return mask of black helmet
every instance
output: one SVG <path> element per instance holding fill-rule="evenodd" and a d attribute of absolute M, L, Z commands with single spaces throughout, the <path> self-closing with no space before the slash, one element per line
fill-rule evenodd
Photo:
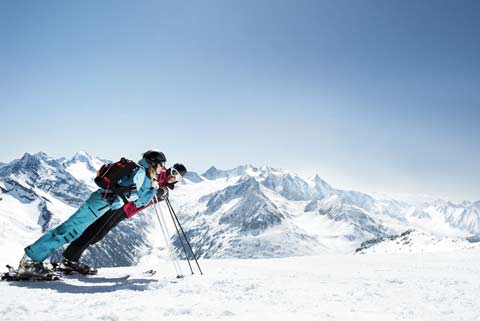
<path fill-rule="evenodd" d="M 172 167 L 167 170 L 167 173 L 168 175 L 172 175 L 172 169 L 176 170 L 183 178 L 186 173 L 187 173 L 187 169 L 186 168 L 183 164 L 177 163 L 172 166 Z M 174 176 L 176 176 L 175 174 Z"/>
<path fill-rule="evenodd" d="M 157 150 L 149 150 L 142 155 L 143 157 L 151 166 L 156 167 L 157 164 L 162 164 L 160 165 L 165 166 L 166 158 L 163 152 L 161 152 Z"/>

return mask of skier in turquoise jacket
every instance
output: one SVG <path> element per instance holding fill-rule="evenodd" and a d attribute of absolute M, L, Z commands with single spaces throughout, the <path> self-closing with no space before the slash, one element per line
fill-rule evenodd
<path fill-rule="evenodd" d="M 58 248 L 77 239 L 91 224 L 108 211 L 121 208 L 124 204 L 124 198 L 129 202 L 134 202 L 135 206 L 142 207 L 148 204 L 156 194 L 159 185 L 156 179 L 157 175 L 164 169 L 166 160 L 165 156 L 162 152 L 154 150 L 150 150 L 143 154 L 143 158 L 138 163 L 139 166 L 135 168 L 132 174 L 121 178 L 117 183 L 121 186 L 132 186 L 132 190 L 123 198 L 115 194 L 111 191 L 100 189 L 92 193 L 82 206 L 64 222 L 55 228 L 46 232 L 35 242 L 25 248 L 25 254 L 19 265 L 18 272 L 27 274 L 40 275 L 52 272 L 42 262 L 52 254 Z"/>

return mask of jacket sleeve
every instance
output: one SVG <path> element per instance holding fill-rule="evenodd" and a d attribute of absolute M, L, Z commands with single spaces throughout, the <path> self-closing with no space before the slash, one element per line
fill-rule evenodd
<path fill-rule="evenodd" d="M 152 199 L 156 193 L 156 190 L 152 187 L 150 183 L 150 179 L 147 177 L 144 169 L 140 168 L 136 173 L 133 179 L 136 185 L 138 195 L 138 199 L 134 203 L 137 208 L 140 208 L 148 204 Z"/>
<path fill-rule="evenodd" d="M 152 202 L 150 202 L 145 206 L 138 208 L 135 206 L 134 202 L 130 202 L 123 206 L 123 209 L 125 213 L 127 218 L 130 218 L 136 214 L 152 204 Z"/>
<path fill-rule="evenodd" d="M 123 208 L 127 218 L 130 218 L 139 212 L 152 205 L 153 204 L 157 203 L 154 197 L 152 200 L 148 202 L 149 203 L 141 207 L 137 207 L 134 202 L 130 202 L 124 205 Z M 160 187 L 156 192 L 157 199 L 161 201 L 161 197 L 163 196 L 164 190 Z M 170 187 L 167 185 L 166 185 L 166 186 Z"/>

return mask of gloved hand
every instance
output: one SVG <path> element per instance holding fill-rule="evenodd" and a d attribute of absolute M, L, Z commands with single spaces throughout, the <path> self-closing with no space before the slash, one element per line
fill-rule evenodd
<path fill-rule="evenodd" d="M 155 179 L 153 179 L 151 184 L 152 188 L 155 188 L 153 189 L 158 190 L 159 188 L 159 184 L 157 180 Z"/>
<path fill-rule="evenodd" d="M 117 195 L 113 193 L 108 193 L 105 198 L 110 205 L 114 203 L 115 200 L 117 199 Z"/>
<path fill-rule="evenodd" d="M 168 193 L 168 188 L 164 186 L 160 186 L 157 191 L 157 192 L 156 196 L 159 202 L 164 200 L 168 197 L 169 191 Z"/>

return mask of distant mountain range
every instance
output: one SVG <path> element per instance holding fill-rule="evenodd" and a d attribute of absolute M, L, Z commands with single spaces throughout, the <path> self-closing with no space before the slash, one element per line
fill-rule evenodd
<path fill-rule="evenodd" d="M 203 175 L 190 171 L 171 193 L 170 198 L 198 255 L 205 258 L 255 258 L 280 257 L 329 253 L 354 253 L 357 248 L 362 248 L 358 252 L 367 253 L 366 249 L 383 242 L 388 245 L 394 236 L 412 229 L 417 231 L 409 236 L 422 239 L 421 245 L 431 250 L 438 241 L 425 246 L 430 235 L 433 239 L 449 238 L 453 242 L 477 239 L 480 234 L 480 201 L 455 203 L 440 199 L 421 202 L 412 202 L 369 195 L 361 192 L 340 190 L 331 186 L 318 175 L 305 179 L 287 171 L 264 166 L 242 165 L 228 171 L 210 167 Z M 71 158 L 54 159 L 44 153 L 28 154 L 7 164 L 0 164 L 0 222 L 4 228 L 0 230 L 0 249 L 15 258 L 21 256 L 22 248 L 37 238 L 44 231 L 58 224 L 74 212 L 95 188 L 93 181 L 96 171 L 106 161 L 80 151 Z M 85 262 L 99 266 L 117 266 L 134 264 L 145 254 L 165 249 L 157 241 L 159 232 L 153 210 L 149 208 L 135 217 L 120 224 L 104 241 L 93 247 L 85 256 Z M 178 255 L 183 256 L 178 238 L 172 234 L 172 240 Z"/>

